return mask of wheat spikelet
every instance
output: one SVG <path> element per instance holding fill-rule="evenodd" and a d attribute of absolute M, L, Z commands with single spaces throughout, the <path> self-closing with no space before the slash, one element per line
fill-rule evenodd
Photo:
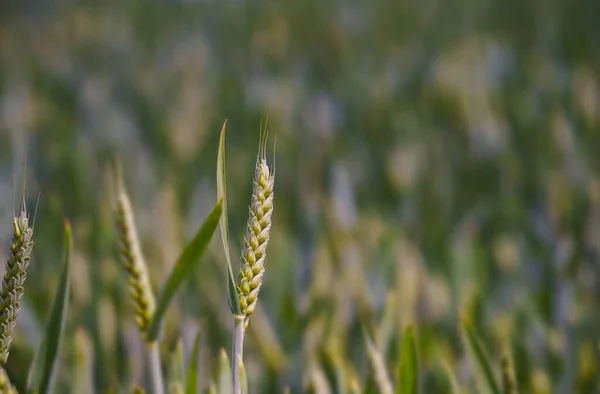
<path fill-rule="evenodd" d="M 518 394 L 518 390 L 514 374 L 514 370 L 511 359 L 509 354 L 505 354 L 502 358 L 501 364 L 502 366 L 502 389 L 504 394 Z"/>
<path fill-rule="evenodd" d="M 130 294 L 135 310 L 135 320 L 143 336 L 145 337 L 152 317 L 155 310 L 155 299 L 151 288 L 146 265 L 140 248 L 130 200 L 121 182 L 120 181 L 117 189 L 116 220 L 121 249 L 121 256 L 124 267 L 129 277 L 128 279 Z"/>
<path fill-rule="evenodd" d="M 0 368 L 5 367 L 8 357 L 13 333 L 15 325 L 15 320 L 20 308 L 20 301 L 23 294 L 26 277 L 26 270 L 30 262 L 33 245 L 33 228 L 29 226 L 29 223 L 25 206 L 23 205 L 20 215 L 13 220 L 13 236 L 8 258 L 6 264 L 6 271 L 4 275 L 0 292 Z"/>
<path fill-rule="evenodd" d="M 13 385 L 11 384 L 8 376 L 3 368 L 0 368 L 0 394 L 17 394 L 17 391 Z"/>
<path fill-rule="evenodd" d="M 250 316 L 255 310 L 265 268 L 266 252 L 270 236 L 274 195 L 273 191 L 275 172 L 271 171 L 266 161 L 266 134 L 261 144 L 257 158 L 252 194 L 242 256 L 243 263 L 239 276 L 238 291 L 242 313 L 244 320 L 244 330 L 248 325 Z"/>

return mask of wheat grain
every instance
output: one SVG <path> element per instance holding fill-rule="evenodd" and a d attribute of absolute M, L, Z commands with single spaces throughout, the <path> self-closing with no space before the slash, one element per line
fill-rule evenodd
<path fill-rule="evenodd" d="M 124 267 L 129 276 L 128 281 L 130 294 L 135 311 L 135 320 L 143 336 L 146 337 L 150 322 L 155 310 L 155 300 L 150 283 L 146 265 L 141 250 L 136 229 L 130 200 L 121 181 L 117 188 L 117 197 L 116 220 L 121 249 L 121 256 Z"/>
<path fill-rule="evenodd" d="M 27 273 L 26 271 L 30 262 L 33 245 L 33 228 L 29 226 L 29 223 L 25 206 L 23 205 L 20 215 L 13 220 L 13 236 L 6 265 L 6 271 L 4 275 L 0 292 L 0 368 L 5 367 L 9 354 L 10 347 L 12 340 L 12 336 L 15 326 L 15 320 L 20 308 L 20 301 L 22 297 Z"/>
<path fill-rule="evenodd" d="M 266 161 L 266 134 L 261 144 L 257 158 L 251 203 L 249 207 L 249 216 L 244 241 L 244 246 L 242 256 L 243 264 L 240 271 L 238 287 L 238 292 L 242 314 L 244 318 L 244 330 L 248 325 L 250 315 L 255 311 L 265 269 L 266 252 L 270 236 L 272 218 L 274 194 L 273 192 L 275 172 L 271 171 Z"/>

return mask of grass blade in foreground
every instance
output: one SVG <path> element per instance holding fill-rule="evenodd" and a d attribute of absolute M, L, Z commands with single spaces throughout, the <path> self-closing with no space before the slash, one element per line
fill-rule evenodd
<path fill-rule="evenodd" d="M 232 373 L 230 365 L 230 361 L 227 352 L 222 348 L 220 352 L 219 362 L 219 366 L 218 387 L 219 394 L 229 394 L 233 393 L 232 377 Z"/>
<path fill-rule="evenodd" d="M 443 362 L 442 367 L 446 376 L 448 384 L 450 387 L 450 394 L 460 394 L 463 392 L 462 391 L 459 384 L 457 379 L 453 371 L 447 362 Z"/>
<path fill-rule="evenodd" d="M 168 394 L 184 394 L 184 387 L 183 383 L 184 379 L 183 371 L 184 359 L 184 350 L 181 338 L 177 343 L 175 350 L 171 356 L 171 360 L 168 379 Z"/>
<path fill-rule="evenodd" d="M 468 352 L 475 367 L 477 384 L 478 384 L 480 392 L 491 394 L 500 394 L 501 392 L 494 375 L 488 353 L 483 345 L 481 340 L 475 331 L 471 323 L 467 321 L 465 317 L 461 317 L 461 331 L 463 340 Z"/>
<path fill-rule="evenodd" d="M 217 172 L 216 176 L 217 182 L 217 198 L 222 201 L 223 209 L 223 213 L 221 217 L 220 225 L 221 237 L 223 242 L 227 265 L 227 271 L 226 275 L 227 279 L 228 301 L 232 315 L 241 315 L 241 310 L 235 280 L 233 274 L 230 255 L 228 227 L 227 201 L 226 194 L 226 177 L 225 154 L 225 136 L 227 121 L 225 121 L 222 127 L 219 144 L 217 163 Z"/>
<path fill-rule="evenodd" d="M 65 220 L 64 235 L 64 265 L 57 291 L 53 301 L 49 318 L 43 338 L 39 348 L 36 354 L 28 380 L 27 391 L 42 394 L 49 392 L 52 386 L 52 382 L 56 361 L 59 353 L 65 326 L 66 319 L 69 307 L 70 283 L 71 260 L 72 244 L 72 234 L 69 222 Z"/>
<path fill-rule="evenodd" d="M 195 338 L 194 343 L 191 354 L 187 373 L 186 390 L 185 389 L 186 394 L 196 394 L 198 389 L 198 366 L 200 349 L 201 341 L 201 334 L 199 330 Z"/>
<path fill-rule="evenodd" d="M 240 378 L 241 390 L 242 394 L 248 394 L 248 386 L 247 375 L 244 363 L 240 361 L 240 368 L 239 372 Z"/>
<path fill-rule="evenodd" d="M 400 350 L 400 360 L 398 374 L 398 379 L 397 394 L 417 394 L 418 392 L 419 369 L 417 351 L 417 347 L 413 328 L 410 325 L 405 331 Z"/>
<path fill-rule="evenodd" d="M 392 384 L 390 379 L 382 356 L 377 349 L 372 341 L 365 332 L 365 341 L 367 348 L 367 350 L 373 373 L 373 377 L 379 393 L 384 394 L 392 394 L 393 392 Z"/>
<path fill-rule="evenodd" d="M 72 373 L 72 393 L 94 393 L 94 383 L 93 358 L 94 360 L 93 344 L 92 340 L 87 332 L 83 328 L 79 328 L 76 333 L 74 341 L 75 351 L 74 363 Z"/>
<path fill-rule="evenodd" d="M 222 213 L 223 200 L 220 200 L 215 206 L 204 222 L 192 241 L 185 247 L 169 276 L 161 294 L 158 300 L 155 312 L 151 320 L 148 332 L 148 340 L 151 342 L 156 340 L 159 336 L 163 318 L 164 318 L 168 306 L 174 295 L 184 279 L 187 279 L 201 259 L 215 231 Z"/>

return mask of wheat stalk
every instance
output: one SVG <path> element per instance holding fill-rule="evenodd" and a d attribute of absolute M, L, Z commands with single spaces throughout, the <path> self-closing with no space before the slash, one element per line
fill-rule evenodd
<path fill-rule="evenodd" d="M 6 271 L 4 275 L 0 292 L 0 369 L 6 365 L 12 340 L 12 336 L 15 326 L 15 320 L 20 308 L 20 301 L 22 297 L 27 273 L 26 270 L 30 262 L 33 245 L 33 228 L 29 226 L 29 222 L 25 205 L 23 204 L 20 215 L 13 220 L 13 236 L 8 258 L 6 264 Z"/>
<path fill-rule="evenodd" d="M 16 394 L 18 393 L 16 389 L 11 383 L 8 376 L 3 368 L 0 368 L 0 394 Z"/>
<path fill-rule="evenodd" d="M 146 264 L 143 257 L 139 243 L 130 200 L 121 182 L 119 182 L 117 193 L 116 220 L 121 250 L 121 254 L 123 265 L 128 275 L 129 290 L 135 313 L 135 321 L 141 332 L 142 336 L 146 337 L 150 322 L 155 310 L 155 300 L 150 283 Z"/>
<path fill-rule="evenodd" d="M 271 228 L 274 196 L 273 192 L 275 172 L 271 171 L 266 161 L 266 134 L 261 144 L 257 158 L 251 203 L 249 207 L 249 216 L 244 241 L 244 246 L 242 256 L 243 263 L 239 275 L 238 292 L 244 323 L 245 330 L 249 323 L 249 318 L 256 308 L 259 293 L 262 283 L 265 269 L 266 251 L 269 241 Z"/>

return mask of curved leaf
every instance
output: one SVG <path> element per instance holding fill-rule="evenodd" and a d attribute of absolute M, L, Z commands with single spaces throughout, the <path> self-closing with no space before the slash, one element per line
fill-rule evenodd
<path fill-rule="evenodd" d="M 148 333 L 148 341 L 151 342 L 156 340 L 159 336 L 162 323 L 168 306 L 174 295 L 184 279 L 188 278 L 197 264 L 199 263 L 215 231 L 221 217 L 223 201 L 221 199 L 215 206 L 202 225 L 192 240 L 184 249 L 173 268 L 158 300 L 156 310 L 151 321 Z"/>
<path fill-rule="evenodd" d="M 226 177 L 225 154 L 225 137 L 227 120 L 223 124 L 220 136 L 217 163 L 217 172 L 216 176 L 217 182 L 217 193 L 218 199 L 223 201 L 223 214 L 221 218 L 220 225 L 221 236 L 227 263 L 226 272 L 229 305 L 231 312 L 235 315 L 241 315 L 241 310 L 240 305 L 232 269 L 229 247 L 227 206 L 226 191 Z"/>
<path fill-rule="evenodd" d="M 72 249 L 72 233 L 70 223 L 65 219 L 64 230 L 64 265 L 57 291 L 53 300 L 49 318 L 46 327 L 43 339 L 38 349 L 28 377 L 27 391 L 43 394 L 51 391 L 54 372 L 56 363 L 64 334 L 65 324 L 69 306 L 70 284 L 71 257 Z"/>

